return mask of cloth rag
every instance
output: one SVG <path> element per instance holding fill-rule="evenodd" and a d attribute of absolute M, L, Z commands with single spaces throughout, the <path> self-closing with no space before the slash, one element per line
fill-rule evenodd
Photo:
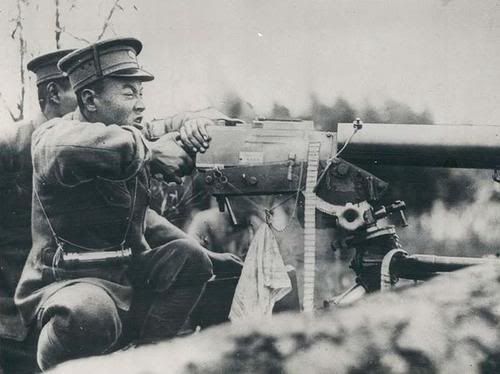
<path fill-rule="evenodd" d="M 255 318 L 270 317 L 275 303 L 281 299 L 292 290 L 292 284 L 287 272 L 288 268 L 284 263 L 280 252 L 278 243 L 271 228 L 264 222 L 257 231 L 250 245 L 239 281 L 236 288 L 229 317 L 232 322 L 235 322 L 250 318 Z"/>

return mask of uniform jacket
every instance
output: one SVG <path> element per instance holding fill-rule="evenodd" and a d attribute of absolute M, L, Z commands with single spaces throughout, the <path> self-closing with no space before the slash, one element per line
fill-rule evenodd
<path fill-rule="evenodd" d="M 0 337 L 21 340 L 25 337 L 27 332 L 22 323 L 14 303 L 14 296 L 15 288 L 18 282 L 26 259 L 31 248 L 31 216 L 32 182 L 31 139 L 33 131 L 47 119 L 40 113 L 35 119 L 7 125 L 1 129 L 0 136 L 0 194 L 1 198 L 0 221 Z"/>
<path fill-rule="evenodd" d="M 158 245 L 159 236 L 163 242 L 185 236 L 183 232 L 177 229 L 148 208 L 150 190 L 148 165 L 150 153 L 141 133 L 137 128 L 87 122 L 78 110 L 63 117 L 48 121 L 34 132 L 32 143 L 33 171 L 33 205 L 32 222 L 33 245 L 16 292 L 15 300 L 26 325 L 33 321 L 41 305 L 55 292 L 63 287 L 78 282 L 85 282 L 98 285 L 107 291 L 120 309 L 127 310 L 130 306 L 132 289 L 125 266 L 114 266 L 110 268 L 95 267 L 84 271 L 55 269 L 50 262 L 57 249 L 57 242 L 63 243 L 64 251 L 79 252 L 90 250 L 117 250 L 122 244 L 137 254 Z M 145 239 L 149 231 L 159 235 L 150 235 L 149 242 Z"/>

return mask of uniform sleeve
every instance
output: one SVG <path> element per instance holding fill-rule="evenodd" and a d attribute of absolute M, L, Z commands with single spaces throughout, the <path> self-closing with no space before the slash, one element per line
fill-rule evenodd
<path fill-rule="evenodd" d="M 174 116 L 161 119 L 156 119 L 151 121 L 146 124 L 145 129 L 145 135 L 148 140 L 156 140 L 162 136 L 168 133 L 178 130 L 181 126 L 188 119 L 188 111 Z"/>
<path fill-rule="evenodd" d="M 155 140 L 167 133 L 178 131 L 185 121 L 197 118 L 208 118 L 216 122 L 219 120 L 230 120 L 230 118 L 223 113 L 213 108 L 207 108 L 197 111 L 188 111 L 180 113 L 171 117 L 167 117 L 163 119 L 156 119 L 146 124 L 145 129 L 145 133 L 148 140 Z"/>
<path fill-rule="evenodd" d="M 61 119 L 57 119 L 47 122 L 34 132 L 32 142 L 32 152 L 34 171 L 36 175 L 49 183 L 56 183 L 69 186 L 74 186 L 98 178 L 116 181 L 125 180 L 135 176 L 150 156 L 150 151 L 139 130 L 132 127 L 122 127 L 115 125 L 105 125 L 101 123 L 90 123 Z"/>
<path fill-rule="evenodd" d="M 207 249 L 212 250 L 211 230 L 208 221 L 207 223 L 206 211 L 202 211 L 197 213 L 193 218 L 187 230 L 188 235 L 195 239 L 201 245 Z"/>
<path fill-rule="evenodd" d="M 148 208 L 146 212 L 146 224 L 145 237 L 147 241 L 151 248 L 154 248 L 169 242 L 173 240 L 179 239 L 183 239 L 188 238 L 188 235 L 183 231 L 172 224 L 167 219 L 160 215 L 152 209 Z"/>

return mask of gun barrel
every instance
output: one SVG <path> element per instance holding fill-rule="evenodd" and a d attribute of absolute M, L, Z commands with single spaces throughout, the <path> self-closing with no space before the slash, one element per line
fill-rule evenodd
<path fill-rule="evenodd" d="M 454 257 L 431 255 L 414 254 L 403 257 L 394 258 L 394 262 L 391 266 L 394 270 L 394 274 L 401 278 L 423 280 L 429 278 L 433 274 L 458 270 L 470 266 L 489 263 L 500 265 L 500 259 L 496 258 L 482 258 L 460 257 Z"/>
<path fill-rule="evenodd" d="M 500 126 L 468 125 L 430 125 L 386 124 L 364 124 L 362 129 L 354 135 L 340 157 L 350 162 L 361 164 L 407 165 L 420 166 L 494 169 L 500 167 Z M 338 124 L 337 142 L 339 150 L 353 133 L 353 125 L 349 123 Z"/>

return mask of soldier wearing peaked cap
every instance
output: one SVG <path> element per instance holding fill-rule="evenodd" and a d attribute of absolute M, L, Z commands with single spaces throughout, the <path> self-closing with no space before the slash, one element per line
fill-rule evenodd
<path fill-rule="evenodd" d="M 60 59 L 75 50 L 59 50 L 54 52 L 36 57 L 27 64 L 28 69 L 36 74 L 36 82 L 38 90 L 38 99 L 40 108 L 46 121 L 56 117 L 60 117 L 72 111 L 76 108 L 76 98 L 67 76 L 62 73 L 57 66 Z"/>
<path fill-rule="evenodd" d="M 32 183 L 31 138 L 33 131 L 43 123 L 50 119 L 61 116 L 75 109 L 77 104 L 76 99 L 68 79 L 57 67 L 57 61 L 73 50 L 60 50 L 36 57 L 27 64 L 28 69 L 36 75 L 40 111 L 34 119 L 6 125 L 0 133 L 0 195 L 2 199 L 2 207 L 0 211 L 0 276 L 0 349 L 0 357 L 7 355 L 6 350 L 15 345 L 12 341 L 24 341 L 28 331 L 22 323 L 14 302 L 14 292 L 26 259 L 31 247 L 31 217 Z"/>
<path fill-rule="evenodd" d="M 59 68 L 68 75 L 78 100 L 78 109 L 62 118 L 49 121 L 36 130 L 33 136 L 33 245 L 16 292 L 16 302 L 26 324 L 36 324 L 40 332 L 37 350 L 37 363 L 44 370 L 65 360 L 108 352 L 120 346 L 135 330 L 139 339 L 148 341 L 175 336 L 199 298 L 206 284 L 218 267 L 239 271 L 242 265 L 237 258 L 209 252 L 181 231 L 148 209 L 150 173 L 152 163 L 168 177 L 181 177 L 192 170 L 194 153 L 189 154 L 178 143 L 179 133 L 173 132 L 162 136 L 154 142 L 147 141 L 141 131 L 145 107 L 142 98 L 142 83 L 152 80 L 153 76 L 138 65 L 137 56 L 142 50 L 141 42 L 133 38 L 122 38 L 100 42 L 69 54 L 59 62 Z M 197 120 L 199 132 L 210 120 Z M 194 144 L 183 143 L 191 152 Z"/>

